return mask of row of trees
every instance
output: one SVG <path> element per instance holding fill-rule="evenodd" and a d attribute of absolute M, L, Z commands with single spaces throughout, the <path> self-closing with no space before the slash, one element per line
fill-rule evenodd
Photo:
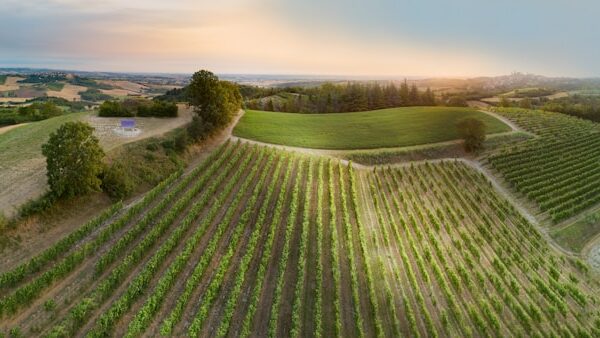
<path fill-rule="evenodd" d="M 503 96 L 498 104 L 501 107 L 517 107 L 525 109 L 541 109 L 546 111 L 555 112 L 578 117 L 596 122 L 600 122 L 600 97 L 596 96 L 574 95 L 554 99 L 542 98 L 532 98 L 526 97 L 517 101 L 512 101 Z"/>
<path fill-rule="evenodd" d="M 405 80 L 399 87 L 393 83 L 382 85 L 378 83 L 358 83 L 338 84 L 326 83 L 317 87 L 300 87 L 286 88 L 286 91 L 277 93 L 277 90 L 252 90 L 245 87 L 243 92 L 250 97 L 260 97 L 251 99 L 246 102 L 247 107 L 253 109 L 302 113 L 329 113 L 363 111 L 403 106 L 432 105 L 436 104 L 435 96 L 430 88 L 420 91 L 414 83 L 411 87 Z M 276 94 L 264 97 L 260 95 L 275 93 Z"/>
<path fill-rule="evenodd" d="M 132 117 L 136 116 L 141 117 L 178 117 L 178 109 L 176 104 L 171 102 L 166 102 L 158 100 L 151 101 L 146 99 L 138 98 L 136 99 L 127 99 L 123 101 L 106 101 L 100 105 L 98 115 L 102 117 Z"/>
<path fill-rule="evenodd" d="M 582 118 L 597 122 L 600 122 L 600 97 L 596 96 L 591 96 L 574 95 L 565 97 L 552 100 L 545 103 L 540 108 L 547 111 L 557 112 Z"/>

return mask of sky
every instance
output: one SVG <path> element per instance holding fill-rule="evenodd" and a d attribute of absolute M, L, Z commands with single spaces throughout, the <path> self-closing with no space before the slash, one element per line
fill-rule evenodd
<path fill-rule="evenodd" d="M 516 71 L 553 76 L 600 77 L 600 2 L 584 0 L 482 0 L 426 1 L 422 0 L 113 0 L 0 0 L 3 15 L 0 21 L 0 67 L 39 67 L 99 71 L 191 73 L 199 69 L 208 69 L 218 73 L 245 74 L 275 74 L 462 77 L 503 75 Z"/>

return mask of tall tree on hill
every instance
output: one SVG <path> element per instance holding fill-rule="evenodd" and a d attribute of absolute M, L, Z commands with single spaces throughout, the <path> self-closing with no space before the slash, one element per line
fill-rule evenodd
<path fill-rule="evenodd" d="M 401 100 L 399 92 L 399 89 L 393 84 L 395 83 L 390 83 L 389 85 L 385 87 L 384 92 L 387 107 L 396 107 L 401 105 Z"/>
<path fill-rule="evenodd" d="M 402 84 L 401 83 L 400 89 L 400 93 L 401 105 L 409 105 L 409 89 L 406 78 Z"/>
<path fill-rule="evenodd" d="M 269 99 L 268 103 L 267 101 L 266 111 L 273 111 L 275 110 L 274 107 L 273 99 Z"/>
<path fill-rule="evenodd" d="M 423 92 L 422 98 L 421 100 L 424 105 L 428 105 L 430 106 L 435 105 L 435 97 L 431 89 L 428 87 L 424 93 Z"/>
<path fill-rule="evenodd" d="M 48 142 L 42 146 L 42 153 L 46 158 L 48 183 L 51 193 L 55 197 L 72 197 L 94 191 L 101 191 L 101 182 L 99 176 L 103 169 L 102 160 L 105 154 L 99 144 L 99 140 L 93 135 L 93 128 L 85 122 L 67 122 L 50 135 Z"/>
<path fill-rule="evenodd" d="M 229 123 L 232 117 L 241 107 L 242 99 L 237 85 L 226 81 L 220 81 L 217 76 L 210 72 L 202 69 L 194 74 L 188 87 L 187 92 L 190 105 L 194 108 L 195 113 L 201 118 L 203 122 L 213 126 L 212 128 L 219 128 Z"/>
<path fill-rule="evenodd" d="M 457 123 L 457 129 L 464 141 L 464 145 L 465 151 L 470 152 L 474 152 L 483 149 L 483 144 L 485 140 L 486 131 L 485 130 L 485 124 L 481 121 L 475 118 L 466 118 Z"/>
<path fill-rule="evenodd" d="M 410 105 L 416 105 L 420 104 L 419 96 L 419 92 L 417 87 L 414 83 L 411 87 L 409 94 L 409 101 L 408 101 Z"/>
<path fill-rule="evenodd" d="M 371 94 L 370 96 L 371 100 L 369 110 L 376 109 L 380 109 L 385 107 L 386 106 L 384 98 L 384 94 L 382 89 L 380 85 L 376 83 L 370 88 Z"/>

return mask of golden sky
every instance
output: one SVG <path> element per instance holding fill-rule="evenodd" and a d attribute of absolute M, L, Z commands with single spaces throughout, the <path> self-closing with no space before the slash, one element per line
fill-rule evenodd
<path fill-rule="evenodd" d="M 160 72 L 192 72 L 202 67 L 221 73 L 253 73 L 412 76 L 468 76 L 505 74 L 514 71 L 536 72 L 551 75 L 591 75 L 600 70 L 597 66 L 598 47 L 585 47 L 598 34 L 596 20 L 580 11 L 577 6 L 560 0 L 554 6 L 535 0 L 522 1 L 511 10 L 511 1 L 493 5 L 468 0 L 426 2 L 382 0 L 362 1 L 355 0 L 291 1 L 259 0 L 169 0 L 90 1 L 78 0 L 32 0 L 26 1 L 0 0 L 12 15 L 0 20 L 0 66 L 41 66 L 90 70 Z M 550 21 L 560 14 L 566 20 L 572 20 L 571 25 Z M 563 30 L 568 26 L 581 33 L 576 36 Z M 547 6 L 544 11 L 537 7 L 543 3 Z"/>

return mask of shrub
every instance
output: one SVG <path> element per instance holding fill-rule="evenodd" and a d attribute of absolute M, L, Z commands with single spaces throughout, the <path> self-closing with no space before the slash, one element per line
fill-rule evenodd
<path fill-rule="evenodd" d="M 137 110 L 137 116 L 146 117 L 178 117 L 178 108 L 176 104 L 168 102 L 162 101 L 155 101 L 150 105 L 146 105 L 148 106 L 143 105 L 139 106 Z"/>
<path fill-rule="evenodd" d="M 132 192 L 134 188 L 134 182 L 121 163 L 116 163 L 107 167 L 104 171 L 102 177 L 102 190 L 108 194 L 113 200 L 120 200 L 129 196 Z"/>
<path fill-rule="evenodd" d="M 55 197 L 51 194 L 48 193 L 37 199 L 30 200 L 21 206 L 18 213 L 20 217 L 25 217 L 40 213 L 49 209 L 52 207 L 55 201 Z"/>
<path fill-rule="evenodd" d="M 48 299 L 48 300 L 44 302 L 44 309 L 49 312 L 54 310 L 56 307 L 56 302 L 52 299 Z"/>
<path fill-rule="evenodd" d="M 127 108 L 117 101 L 106 101 L 99 106 L 99 112 L 98 116 L 103 117 L 132 117 L 134 116 L 133 112 L 127 109 Z"/>
<path fill-rule="evenodd" d="M 203 118 L 199 116 L 194 116 L 192 121 L 188 127 L 188 134 L 191 139 L 195 141 L 199 141 L 205 139 L 210 133 L 214 128 L 211 123 L 204 122 Z"/>
<path fill-rule="evenodd" d="M 189 143 L 189 139 L 187 130 L 182 130 L 175 135 L 174 140 L 174 149 L 178 152 L 183 152 L 186 148 Z"/>

